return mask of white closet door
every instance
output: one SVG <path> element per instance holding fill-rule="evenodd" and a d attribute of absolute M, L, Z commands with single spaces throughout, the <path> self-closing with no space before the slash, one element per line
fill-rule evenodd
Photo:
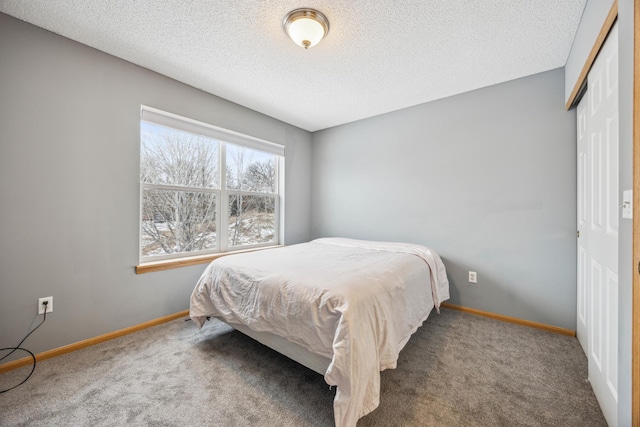
<path fill-rule="evenodd" d="M 618 389 L 617 385 L 618 335 L 618 120 L 618 33 L 616 24 L 612 29 L 588 76 L 588 90 L 578 108 L 578 222 L 580 235 L 578 246 L 578 337 L 588 356 L 589 379 L 608 423 L 617 427 Z"/>

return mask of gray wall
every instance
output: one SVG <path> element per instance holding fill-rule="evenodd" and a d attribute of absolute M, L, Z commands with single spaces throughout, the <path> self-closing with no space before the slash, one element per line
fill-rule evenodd
<path fill-rule="evenodd" d="M 0 15 L 0 348 L 17 344 L 36 321 L 37 298 L 53 295 L 54 310 L 43 327 L 30 337 L 24 346 L 37 353 L 187 309 L 190 294 L 205 265 L 139 275 L 133 273 L 138 260 L 139 224 L 139 106 L 143 104 L 286 145 L 286 202 L 285 243 L 296 243 L 308 240 L 310 235 L 310 133 L 304 131 L 7 16 Z"/>
<path fill-rule="evenodd" d="M 576 326 L 576 150 L 575 112 L 564 110 L 564 74 L 562 68 L 315 133 L 312 148 L 312 237 L 341 236 L 369 239 L 413 242 L 430 246 L 443 257 L 451 284 L 451 303 L 572 329 Z M 468 284 L 468 270 L 478 271 L 478 284 Z"/>
<path fill-rule="evenodd" d="M 619 200 L 622 200 L 622 191 L 631 189 L 633 185 L 633 167 L 632 163 L 633 145 L 633 63 L 634 59 L 633 42 L 634 27 L 633 14 L 633 0 L 618 0 L 618 14 L 619 38 L 618 45 L 619 70 Z M 631 425 L 631 377 L 632 367 L 631 363 L 632 347 L 632 276 L 634 269 L 632 257 L 632 220 L 619 218 L 619 250 L 618 283 L 619 301 L 618 324 L 619 336 L 618 391 L 619 395 L 618 418 L 619 426 Z M 610 10 L 613 0 L 589 0 L 587 4 L 566 65 L 566 97 L 571 92 L 580 72 Z"/>

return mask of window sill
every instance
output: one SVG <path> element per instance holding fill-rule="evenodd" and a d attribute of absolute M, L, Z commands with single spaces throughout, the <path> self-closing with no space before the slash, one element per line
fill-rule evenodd
<path fill-rule="evenodd" d="M 136 266 L 135 269 L 136 274 L 141 274 L 164 270 L 184 267 L 198 264 L 207 263 L 219 258 L 229 255 L 251 252 L 274 248 L 283 247 L 283 245 L 275 245 L 273 246 L 263 247 L 241 250 L 197 256 L 166 260 L 149 262 L 143 263 Z"/>

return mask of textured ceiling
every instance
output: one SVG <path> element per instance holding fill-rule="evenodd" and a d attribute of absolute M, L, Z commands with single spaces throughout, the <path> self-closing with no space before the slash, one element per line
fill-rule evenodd
<path fill-rule="evenodd" d="M 0 11 L 265 114 L 310 131 L 322 129 L 560 67 L 565 65 L 586 0 L 293 0 L 0 0 Z M 306 51 L 289 40 L 281 26 L 282 19 L 291 10 L 302 6 L 317 8 L 330 20 L 330 33 L 319 45 Z"/>

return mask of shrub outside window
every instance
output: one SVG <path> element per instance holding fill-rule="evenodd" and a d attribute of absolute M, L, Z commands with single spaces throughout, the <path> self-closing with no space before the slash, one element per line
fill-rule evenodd
<path fill-rule="evenodd" d="M 141 202 L 140 237 L 140 263 L 280 244 L 280 220 L 284 148 L 279 145 L 143 106 L 140 127 L 140 186 Z"/>

